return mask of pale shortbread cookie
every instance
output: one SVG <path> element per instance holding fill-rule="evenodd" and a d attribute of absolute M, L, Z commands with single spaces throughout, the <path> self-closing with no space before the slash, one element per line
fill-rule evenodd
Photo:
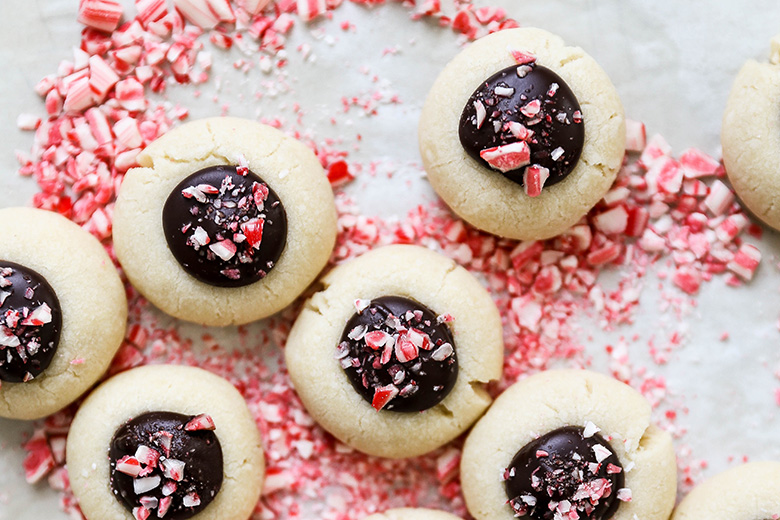
<path fill-rule="evenodd" d="M 20 419 L 37 419 L 56 412 L 74 401 L 100 378 L 109 366 L 125 335 L 127 315 L 127 303 L 124 287 L 113 263 L 99 241 L 74 223 L 56 213 L 30 208 L 8 208 L 0 210 L 0 259 L 26 266 L 42 275 L 55 291 L 62 310 L 62 329 L 56 353 L 50 365 L 40 376 L 26 383 L 1 382 L 0 391 L 0 417 Z"/>
<path fill-rule="evenodd" d="M 485 37 L 471 44 L 448 64 L 434 83 L 423 108 L 419 126 L 419 142 L 424 166 L 433 187 L 452 210 L 475 227 L 503 237 L 525 240 L 550 238 L 561 233 L 574 224 L 592 208 L 610 188 L 621 165 L 625 146 L 625 125 L 622 105 L 614 87 L 602 68 L 579 47 L 569 47 L 557 36 L 534 27 L 501 31 Z M 564 79 L 579 101 L 583 114 L 585 138 L 580 160 L 575 168 L 563 181 L 543 189 L 540 196 L 533 198 L 527 196 L 521 186 L 477 162 L 465 152 L 459 140 L 459 121 L 465 105 L 479 84 L 499 71 L 516 63 L 508 49 L 533 53 L 537 58 L 537 63 L 550 69 Z"/>
<path fill-rule="evenodd" d="M 453 261 L 437 253 L 418 246 L 396 245 L 373 250 L 333 270 L 321 280 L 322 288 L 308 300 L 292 329 L 286 347 L 286 362 L 296 390 L 309 412 L 317 422 L 341 441 L 367 454 L 395 458 L 413 457 L 426 453 L 450 441 L 471 426 L 490 404 L 491 399 L 485 388 L 486 383 L 500 378 L 503 364 L 503 343 L 500 316 L 488 293 L 472 275 Z M 449 313 L 454 319 L 449 325 L 454 338 L 459 370 L 454 388 L 440 403 L 421 413 L 403 413 L 384 410 L 377 411 L 355 391 L 334 355 L 346 323 L 356 312 L 355 299 L 369 300 L 388 295 L 395 295 L 413 299 L 439 314 Z"/>
<path fill-rule="evenodd" d="M 780 462 L 753 462 L 730 469 L 711 478 L 695 488 L 682 501 L 675 510 L 672 520 L 768 520 L 780 518 Z"/>
<path fill-rule="evenodd" d="M 400 508 L 389 510 L 366 517 L 362 520 L 463 520 L 458 517 L 449 513 L 443 511 L 423 508 Z"/>
<path fill-rule="evenodd" d="M 754 60 L 747 61 L 736 77 L 729 96 L 723 119 L 721 137 L 723 159 L 729 179 L 737 194 L 754 215 L 773 228 L 780 231 L 780 204 L 776 203 L 780 195 L 780 37 L 773 41 L 772 58 L 769 63 L 760 63 Z"/>
<path fill-rule="evenodd" d="M 243 520 L 249 518 L 260 496 L 264 473 L 264 456 L 259 432 L 242 396 L 228 381 L 199 368 L 167 365 L 138 367 L 113 377 L 93 391 L 78 411 L 73 421 L 67 440 L 67 464 L 72 489 L 87 520 L 128 520 L 133 516 L 113 495 L 110 484 L 110 462 L 108 454 L 110 443 L 118 428 L 136 416 L 147 412 L 164 411 L 190 415 L 209 414 L 217 427 L 214 431 L 222 448 L 224 477 L 221 488 L 213 502 L 193 518 L 200 520 Z"/>
<path fill-rule="evenodd" d="M 672 510 L 676 495 L 676 460 L 670 436 L 650 423 L 651 406 L 636 390 L 613 379 L 593 372 L 576 370 L 544 371 L 512 385 L 498 397 L 483 418 L 476 424 L 465 443 L 461 464 L 461 480 L 468 510 L 476 520 L 512 520 L 515 516 L 509 505 L 502 476 L 519 450 L 538 437 L 565 426 L 585 426 L 588 420 L 600 428 L 602 437 L 611 437 L 610 443 L 625 470 L 625 487 L 632 491 L 631 502 L 621 502 L 613 519 L 618 520 L 667 520 Z"/>
<path fill-rule="evenodd" d="M 117 255 L 130 281 L 149 300 L 163 311 L 178 318 L 207 325 L 221 326 L 248 323 L 274 314 L 295 300 L 314 279 L 325 265 L 335 244 L 336 228 L 336 213 L 332 191 L 318 159 L 307 146 L 271 127 L 240 118 L 211 118 L 188 123 L 172 130 L 149 145 L 137 158 L 142 167 L 130 170 L 125 177 L 118 197 L 114 218 L 114 243 Z M 171 191 L 186 177 L 204 168 L 219 165 L 238 165 L 242 155 L 250 170 L 260 176 L 279 197 L 287 214 L 287 242 L 281 257 L 265 278 L 244 287 L 217 287 L 199 281 L 185 271 L 170 251 L 162 227 L 162 209 Z"/>

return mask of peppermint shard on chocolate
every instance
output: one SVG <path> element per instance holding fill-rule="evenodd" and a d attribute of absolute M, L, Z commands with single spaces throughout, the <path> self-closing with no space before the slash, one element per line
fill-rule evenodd
<path fill-rule="evenodd" d="M 584 143 L 584 126 L 581 109 L 575 95 L 561 77 L 551 70 L 536 63 L 534 57 L 518 53 L 515 57 L 519 65 L 506 68 L 487 79 L 475 90 L 463 110 L 459 125 L 459 137 L 464 150 L 473 158 L 485 166 L 499 172 L 510 180 L 525 187 L 528 196 L 539 196 L 543 187 L 563 181 L 575 167 L 580 157 Z"/>

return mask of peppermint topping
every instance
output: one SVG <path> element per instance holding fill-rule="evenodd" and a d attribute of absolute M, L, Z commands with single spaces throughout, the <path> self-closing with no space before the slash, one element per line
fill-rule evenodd
<path fill-rule="evenodd" d="M 624 480 L 622 466 L 606 440 L 597 433 L 598 428 L 589 422 L 585 429 L 576 427 L 566 427 L 555 430 L 531 442 L 519 451 L 503 474 L 510 506 L 517 517 L 527 516 L 542 520 L 574 520 L 578 519 L 607 520 L 613 516 L 621 500 L 630 500 L 630 490 L 623 487 Z"/>
<path fill-rule="evenodd" d="M 28 382 L 36 378 L 49 366 L 58 346 L 62 320 L 58 299 L 52 288 L 41 275 L 23 266 L 10 262 L 0 261 L 0 380 L 11 382 Z"/>
<path fill-rule="evenodd" d="M 436 405 L 449 393 L 457 377 L 457 360 L 452 336 L 446 323 L 453 320 L 450 315 L 442 315 L 438 318 L 434 313 L 422 305 L 409 299 L 395 296 L 387 296 L 368 301 L 359 299 L 355 305 L 358 311 L 347 324 L 334 356 L 345 371 L 353 386 L 377 411 L 390 410 L 403 412 L 424 410 Z"/>
<path fill-rule="evenodd" d="M 564 81 L 554 72 L 538 64 L 534 56 L 517 50 L 509 49 L 518 65 L 504 69 L 482 83 L 472 95 L 461 116 L 459 134 L 461 143 L 468 154 L 486 166 L 501 173 L 512 181 L 525 186 L 528 181 L 532 186 L 524 191 L 530 196 L 538 196 L 545 184 L 553 184 L 562 180 L 576 167 L 584 142 L 584 130 L 581 111 L 576 98 Z"/>
<path fill-rule="evenodd" d="M 256 175 L 245 166 L 216 166 L 199 171 L 182 181 L 169 196 L 163 211 L 163 225 L 167 241 L 173 255 L 187 272 L 202 281 L 216 286 L 233 287 L 247 285 L 265 277 L 279 259 L 286 243 L 286 214 L 276 194 Z"/>
<path fill-rule="evenodd" d="M 186 519 L 196 514 L 216 496 L 222 484 L 222 454 L 218 439 L 213 432 L 216 427 L 212 418 L 205 414 L 192 417 L 169 412 L 152 412 L 141 415 L 119 428 L 112 441 L 109 452 L 112 467 L 111 486 L 116 498 L 137 518 L 147 518 L 153 516 L 157 518 Z"/>

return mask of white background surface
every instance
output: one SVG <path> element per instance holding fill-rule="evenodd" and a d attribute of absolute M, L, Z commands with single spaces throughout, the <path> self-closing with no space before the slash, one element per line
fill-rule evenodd
<path fill-rule="evenodd" d="M 455 35 L 428 22 L 408 22 L 408 11 L 394 4 L 371 10 L 347 4 L 334 12 L 334 20 L 296 25 L 289 46 L 288 80 L 293 92 L 256 101 L 252 94 L 269 89 L 260 83 L 269 79 L 256 69 L 244 76 L 230 66 L 241 55 L 236 49 L 227 54 L 214 48 L 215 76 L 222 75 L 218 104 L 211 101 L 217 81 L 202 86 L 204 94 L 195 102 L 192 88 L 172 87 L 167 96 L 190 108 L 192 117 L 219 115 L 225 102 L 231 115 L 277 117 L 293 123 L 292 101 L 303 105 L 304 127 L 320 138 L 341 138 L 351 145 L 357 132 L 363 135 L 362 145 L 349 158 L 358 161 L 381 160 L 387 168 L 397 167 L 400 175 L 391 183 L 365 177 L 349 188 L 354 193 L 365 190 L 359 201 L 366 214 L 403 216 L 414 204 L 435 197 L 417 169 L 416 124 L 421 104 L 438 71 L 458 51 Z M 582 46 L 600 62 L 615 83 L 630 118 L 646 121 L 649 133 L 661 132 L 678 152 L 693 145 L 718 156 L 720 120 L 731 81 L 746 58 L 766 59 L 769 39 L 780 30 L 780 4 L 775 0 L 732 1 L 676 0 L 493 0 L 475 2 L 479 5 L 503 5 L 523 26 L 538 26 L 560 34 L 569 43 Z M 622 336 L 643 338 L 629 346 L 634 360 L 667 379 L 671 394 L 691 411 L 677 422 L 689 432 L 677 441 L 679 447 L 690 445 L 693 458 L 709 460 L 708 475 L 728 467 L 731 458 L 780 459 L 780 417 L 772 393 L 780 384 L 772 373 L 780 367 L 780 332 L 776 329 L 780 310 L 780 275 L 775 267 L 780 249 L 778 234 L 767 231 L 760 245 L 765 260 L 751 285 L 736 290 L 725 287 L 721 278 L 703 286 L 695 307 L 682 322 L 671 313 L 659 313 L 659 294 L 650 283 L 643 293 L 635 325 L 606 333 L 584 320 L 580 325 L 594 335 L 586 344 L 596 369 L 607 369 L 602 347 Z M 78 45 L 80 27 L 76 22 L 77 0 L 0 0 L 0 130 L 0 207 L 27 204 L 36 187 L 33 180 L 17 178 L 14 149 L 29 150 L 33 135 L 16 130 L 16 117 L 21 111 L 44 115 L 43 104 L 31 87 L 44 75 L 55 72 L 60 61 L 71 57 L 71 46 Z M 56 495 L 43 484 L 33 489 L 22 482 L 20 442 L 29 424 L 0 419 L 0 519 L 65 518 L 57 509 Z M 402 104 L 380 106 L 378 116 L 367 118 L 354 111 L 351 124 L 329 125 L 329 115 L 341 111 L 341 96 L 359 95 L 376 88 L 360 70 L 361 65 L 380 77 L 387 91 L 399 94 Z M 657 366 L 647 356 L 647 339 L 654 334 L 667 336 L 676 330 L 684 334 L 683 346 L 672 354 L 670 364 Z M 310 41 L 316 60 L 303 64 L 295 46 Z M 333 45 L 311 35 L 313 27 L 335 37 Z M 357 26 L 354 33 L 342 33 L 338 24 L 347 18 Z M 411 197 L 401 179 L 411 180 L 415 189 Z M 398 47 L 398 54 L 382 56 L 386 47 Z M 386 202 L 388 191 L 400 194 L 391 205 Z M 186 326 L 184 333 L 198 334 L 201 328 Z M 727 342 L 717 340 L 723 332 L 731 333 Z M 232 330 L 219 333 L 230 341 Z"/>

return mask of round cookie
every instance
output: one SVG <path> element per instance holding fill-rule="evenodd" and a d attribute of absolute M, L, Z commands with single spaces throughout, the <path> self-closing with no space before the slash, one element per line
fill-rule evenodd
<path fill-rule="evenodd" d="M 560 38 L 540 29 L 523 28 L 500 31 L 474 42 L 452 60 L 439 75 L 426 99 L 419 125 L 419 143 L 424 166 L 433 187 L 452 210 L 476 228 L 504 237 L 525 240 L 545 239 L 558 235 L 574 224 L 594 206 L 610 188 L 621 165 L 624 154 L 625 131 L 622 105 L 607 75 L 593 59 L 578 47 L 567 47 Z"/>
<path fill-rule="evenodd" d="M 124 287 L 113 263 L 99 241 L 74 223 L 56 213 L 30 208 L 8 208 L 0 210 L 0 355 L 0 417 L 19 419 L 38 419 L 64 408 L 92 386 L 106 370 L 124 338 L 127 318 L 127 303 Z"/>
<path fill-rule="evenodd" d="M 698 486 L 685 497 L 676 508 L 672 520 L 767 520 L 780 518 L 780 462 L 753 462 L 732 468 L 713 477 Z"/>
<path fill-rule="evenodd" d="M 316 277 L 326 263 L 335 244 L 336 214 L 332 191 L 318 159 L 305 145 L 268 126 L 237 118 L 211 118 L 184 124 L 151 143 L 137 158 L 142 167 L 129 170 L 122 184 L 114 216 L 114 243 L 118 259 L 132 284 L 161 310 L 180 319 L 215 326 L 247 323 L 272 315 L 292 302 Z"/>
<path fill-rule="evenodd" d="M 466 439 L 461 463 L 461 480 L 468 510 L 476 520 L 509 520 L 518 516 L 527 516 L 533 519 L 553 519 L 553 510 L 563 513 L 574 508 L 581 519 L 600 520 L 633 520 L 666 520 L 671 512 L 676 498 L 676 461 L 670 436 L 650 423 L 651 406 L 639 393 L 614 379 L 588 371 L 560 370 L 540 373 L 515 384 L 502 393 Z"/>
<path fill-rule="evenodd" d="M 747 61 L 736 77 L 728 99 L 722 125 L 721 138 L 723 161 L 730 181 L 737 194 L 754 215 L 773 228 L 780 231 L 780 205 L 775 203 L 780 193 L 780 101 L 776 93 L 780 90 L 780 36 L 773 39 L 773 54 L 769 63 L 760 63 L 754 60 Z"/>
<path fill-rule="evenodd" d="M 161 508 L 168 508 L 164 517 L 176 520 L 190 517 L 200 520 L 242 520 L 250 516 L 259 498 L 264 474 L 264 459 L 259 433 L 243 398 L 229 382 L 204 370 L 192 367 L 159 365 L 136 368 L 113 377 L 92 392 L 74 417 L 67 441 L 67 463 L 72 489 L 86 518 L 90 520 L 123 520 L 148 514 L 156 519 Z M 221 457 L 222 472 L 213 470 Z"/>
<path fill-rule="evenodd" d="M 501 376 L 503 357 L 502 329 L 499 314 L 489 295 L 472 275 L 447 257 L 418 246 L 394 245 L 373 250 L 333 270 L 321 280 L 322 288 L 308 300 L 292 329 L 285 350 L 287 367 L 295 387 L 308 411 L 318 423 L 341 441 L 367 454 L 395 458 L 411 457 L 427 453 L 460 435 L 482 414 L 492 400 L 484 387 Z M 453 382 L 447 393 L 441 387 L 447 383 L 430 382 L 431 371 Z M 411 305 L 407 313 L 392 310 L 398 303 Z M 354 366 L 363 372 L 355 380 L 348 373 Z M 369 392 L 359 392 L 363 374 Z M 369 317 L 369 325 L 349 322 Z M 451 334 L 451 340 L 445 341 L 446 334 Z"/>
<path fill-rule="evenodd" d="M 424 508 L 397 508 L 374 514 L 362 519 L 365 520 L 461 520 L 459 517 L 443 511 Z"/>

